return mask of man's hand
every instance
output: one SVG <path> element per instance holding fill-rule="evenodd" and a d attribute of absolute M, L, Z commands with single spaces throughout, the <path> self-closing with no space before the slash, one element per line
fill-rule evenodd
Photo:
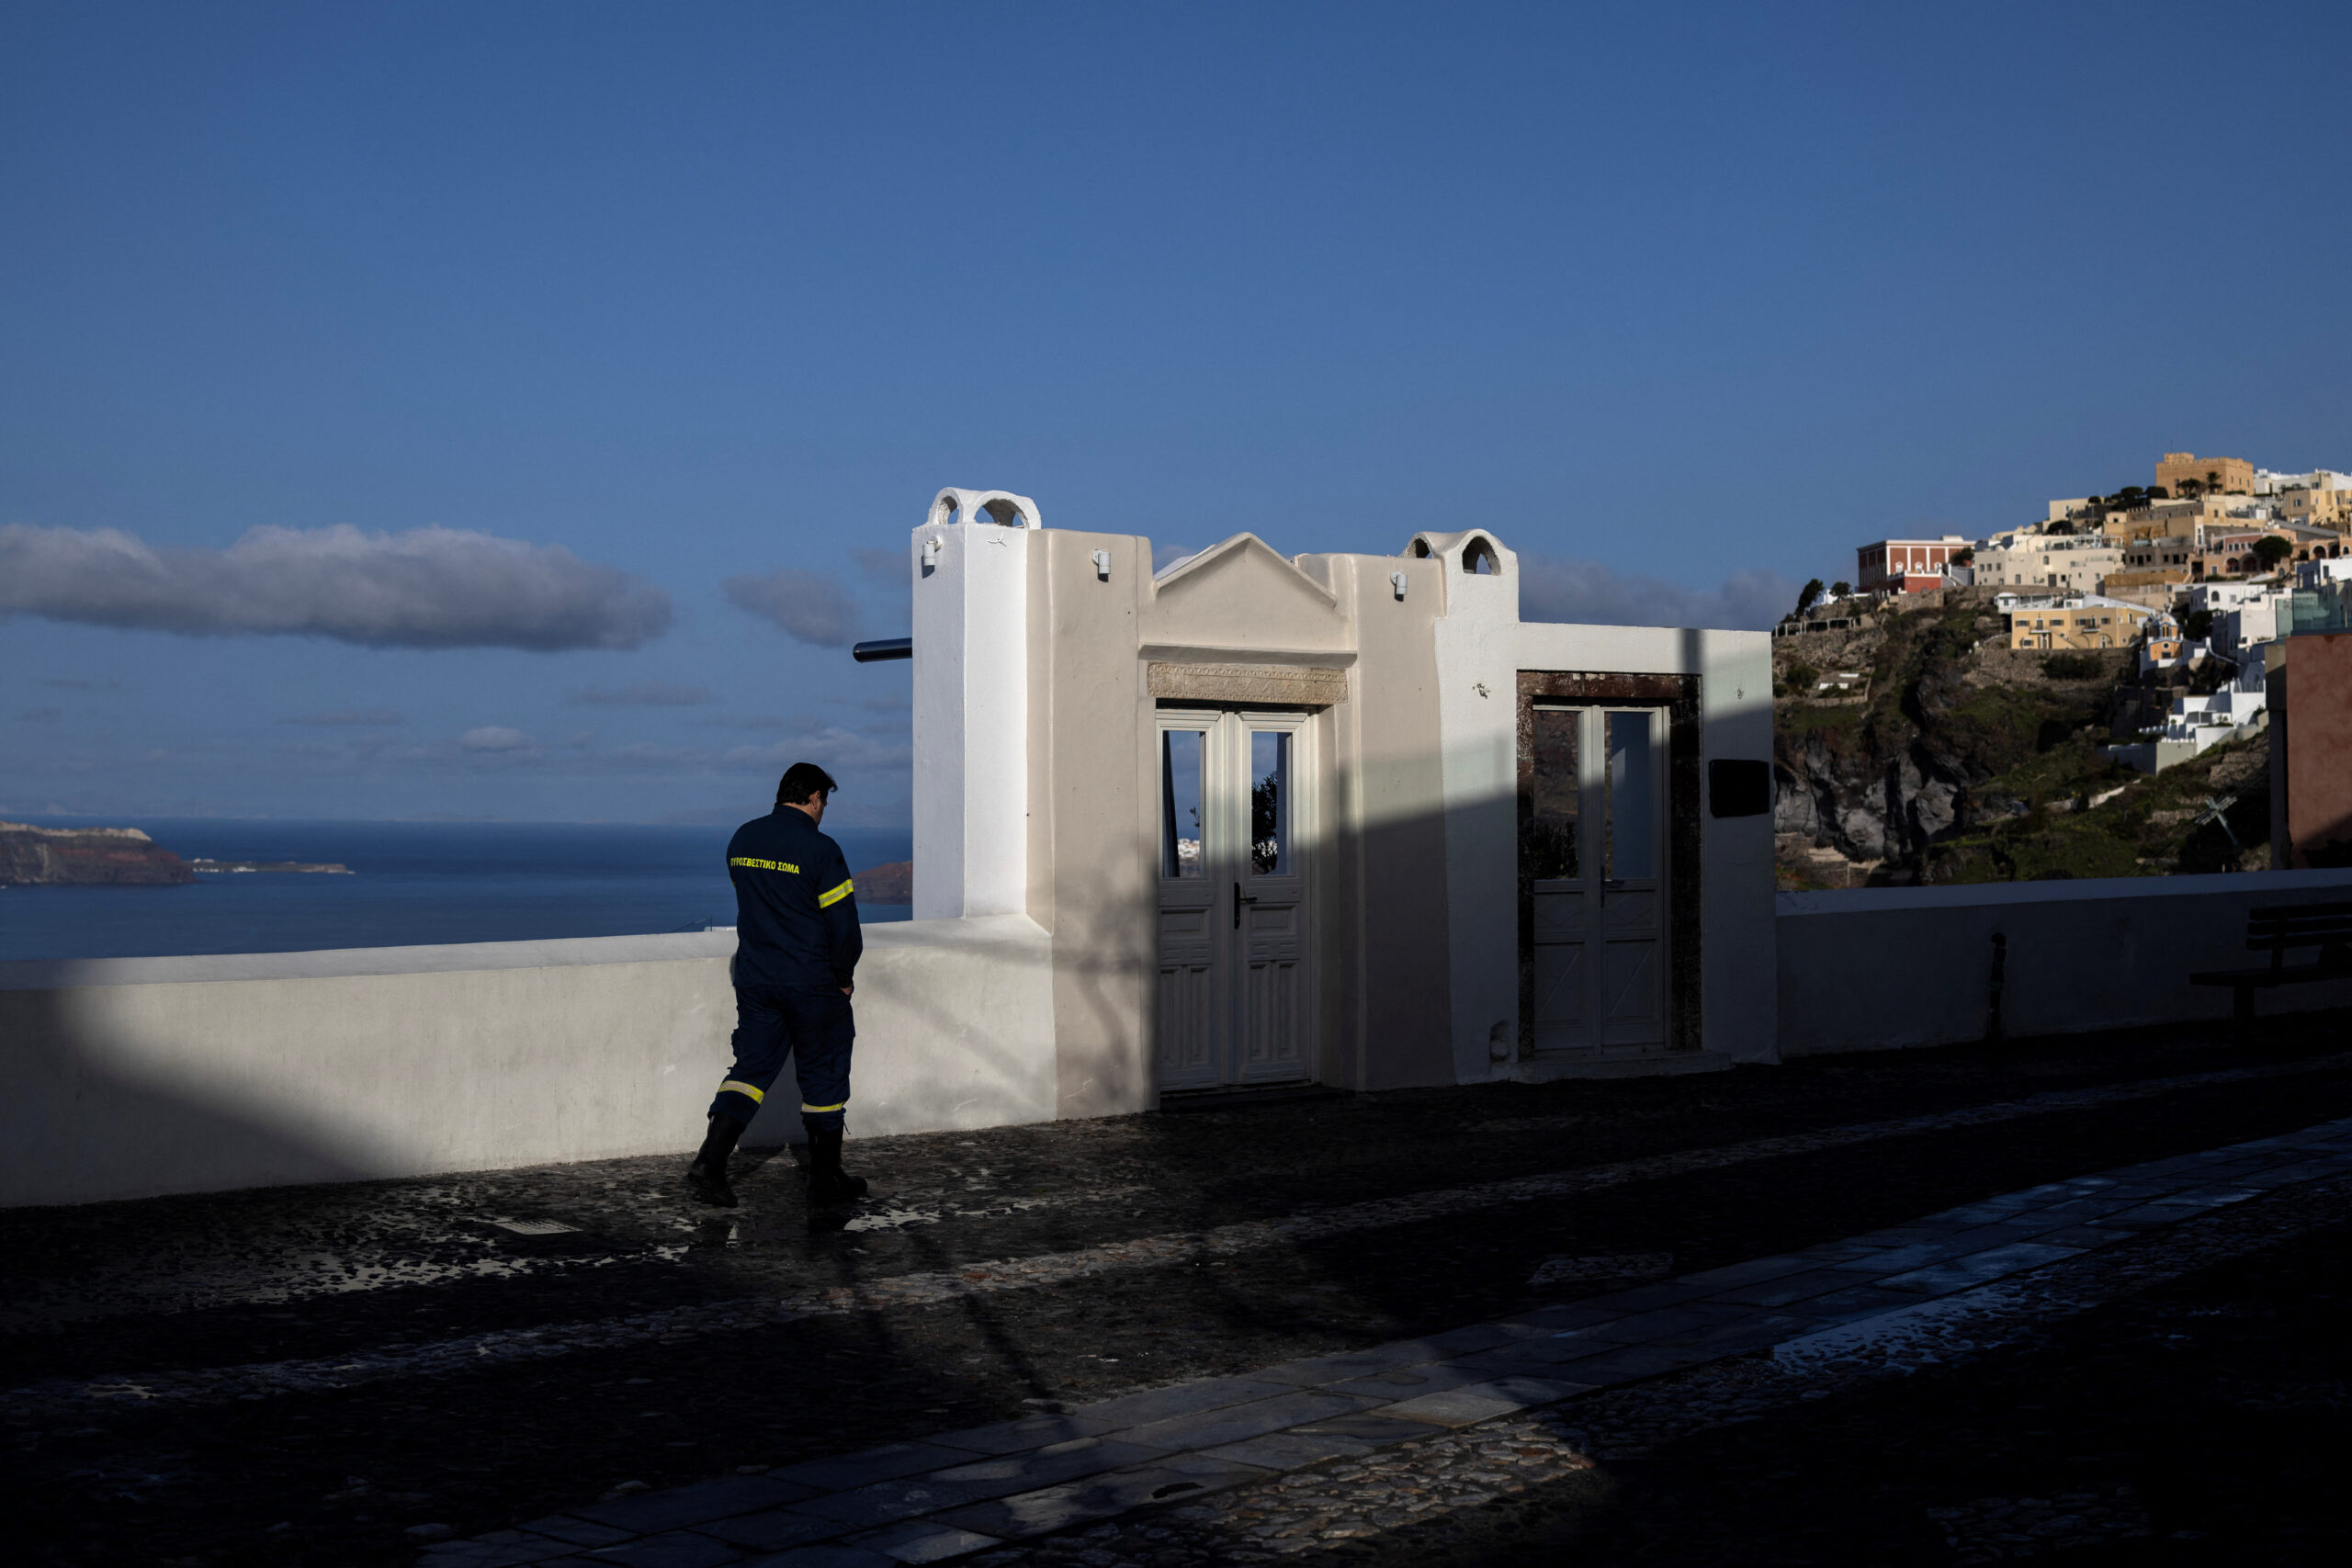
<path fill-rule="evenodd" d="M 854 983 L 840 987 L 842 994 L 845 997 L 854 996 Z"/>

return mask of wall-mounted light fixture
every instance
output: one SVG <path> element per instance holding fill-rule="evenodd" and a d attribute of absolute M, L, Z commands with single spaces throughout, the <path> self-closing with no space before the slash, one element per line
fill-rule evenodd
<path fill-rule="evenodd" d="M 1099 580 L 1108 581 L 1111 569 L 1111 553 L 1105 549 L 1097 549 L 1091 552 L 1091 559 Z"/>
<path fill-rule="evenodd" d="M 1396 600 L 1401 601 L 1406 597 L 1408 580 L 1407 574 L 1399 570 L 1391 573 L 1389 579 Z"/>

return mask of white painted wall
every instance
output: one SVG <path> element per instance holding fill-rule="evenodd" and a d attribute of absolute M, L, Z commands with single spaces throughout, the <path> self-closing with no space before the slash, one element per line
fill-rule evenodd
<path fill-rule="evenodd" d="M 1518 558 L 1481 531 L 1423 535 L 1439 560 L 1443 612 L 1432 627 L 1444 799 L 1449 953 L 1452 979 L 1452 1045 L 1456 1082 L 1478 1082 L 1509 1076 L 1519 1040 L 1516 670 L 1513 659 L 1520 603 Z M 1476 540 L 1493 548 L 1500 570 L 1487 576 L 1462 570 L 1462 554 Z"/>
<path fill-rule="evenodd" d="M 2246 914 L 2254 908 L 2342 900 L 2352 888 L 2352 871 L 2306 871 L 1778 894 L 1780 1042 L 1784 1056 L 1973 1042 L 1984 1033 L 1994 932 L 2007 936 L 2003 1017 L 2009 1036 L 2059 1034 L 2230 1017 L 2231 991 L 2188 986 L 2188 974 L 2267 964 L 2244 947 Z M 2285 987 L 2256 998 L 2259 1015 L 2352 1006 L 2352 979 Z"/>
<path fill-rule="evenodd" d="M 1515 669 L 1700 675 L 1702 767 L 1715 758 L 1771 759 L 1770 636 L 1760 632 L 1521 623 L 1513 631 Z M 1775 1020 L 1761 1001 L 1773 983 L 1775 969 L 1771 815 L 1721 819 L 1705 813 L 1702 803 L 1702 1027 L 1703 1049 L 1742 1063 L 1777 1060 Z M 1501 874 L 1515 877 L 1515 861 Z"/>
<path fill-rule="evenodd" d="M 928 523 L 914 532 L 912 637 L 914 916 L 919 919 L 1025 912 L 1027 897 L 1028 716 L 1028 528 L 970 521 L 954 524 Z"/>
<path fill-rule="evenodd" d="M 299 953 L 0 964 L 0 1206 L 77 1202 L 301 1182 L 416 1175 L 690 1150 L 730 1058 L 732 933 L 714 933 Z M 859 974 L 850 1133 L 856 1136 L 1045 1121 L 1056 1115 L 1050 938 L 1023 916 L 870 925 Z M 751 1143 L 782 1143 L 797 1123 L 797 1095 L 786 1092 L 754 1123 Z"/>

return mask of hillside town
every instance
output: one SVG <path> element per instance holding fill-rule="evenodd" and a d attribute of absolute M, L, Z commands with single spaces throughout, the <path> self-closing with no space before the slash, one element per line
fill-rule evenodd
<path fill-rule="evenodd" d="M 2266 841 L 2287 791 L 2335 769 L 2285 768 L 2284 675 L 2298 637 L 2352 630 L 2352 472 L 2270 470 L 2240 457 L 2165 452 L 2147 484 L 2048 502 L 2043 517 L 1979 536 L 1887 537 L 1857 547 L 1854 581 L 1808 581 L 1795 608 L 1774 628 L 1781 857 L 1785 887 L 2178 872 L 2331 863 L 2332 845 L 2296 849 Z M 2303 699 L 2351 703 L 2330 649 L 2310 645 Z M 2084 824 L 2109 805 L 2099 839 L 2053 830 L 2052 817 L 2075 813 Z"/>

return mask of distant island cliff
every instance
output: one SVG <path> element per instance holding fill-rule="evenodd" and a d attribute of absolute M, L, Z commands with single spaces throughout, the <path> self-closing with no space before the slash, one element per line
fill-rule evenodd
<path fill-rule="evenodd" d="M 865 904 L 895 906 L 911 904 L 912 867 L 910 861 L 877 865 L 858 873 L 854 879 L 858 898 Z"/>
<path fill-rule="evenodd" d="M 0 821 L 0 886 L 168 886 L 196 883 L 195 872 L 176 855 L 155 845 L 146 833 L 133 829 L 49 829 Z"/>

